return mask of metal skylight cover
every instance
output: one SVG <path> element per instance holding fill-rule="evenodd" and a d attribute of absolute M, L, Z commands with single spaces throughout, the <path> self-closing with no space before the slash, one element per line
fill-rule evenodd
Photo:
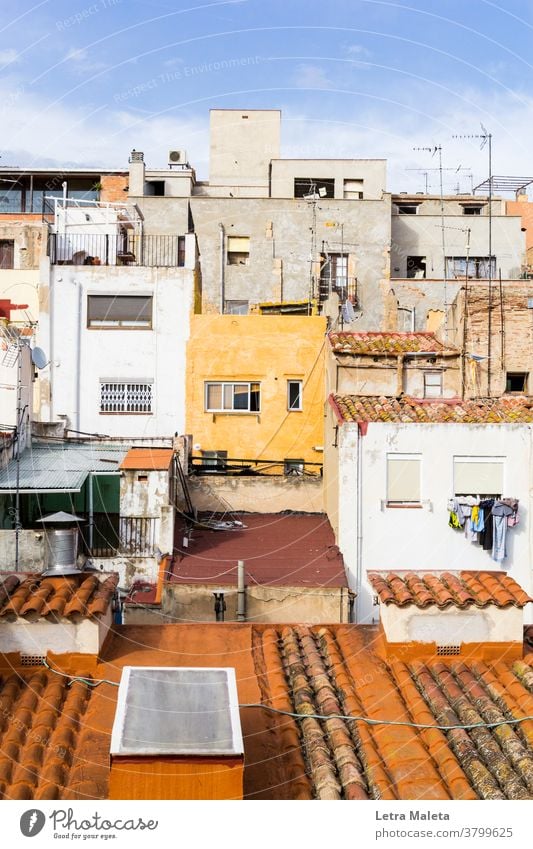
<path fill-rule="evenodd" d="M 124 667 L 120 683 L 117 705 L 111 740 L 111 754 L 126 756 L 164 756 L 168 755 L 199 756 L 239 756 L 244 752 L 240 722 L 235 672 L 233 668 L 130 667 Z"/>

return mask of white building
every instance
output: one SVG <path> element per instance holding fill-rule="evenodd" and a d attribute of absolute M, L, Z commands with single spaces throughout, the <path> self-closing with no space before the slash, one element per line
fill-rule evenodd
<path fill-rule="evenodd" d="M 116 437 L 162 437 L 183 430 L 185 422 L 185 347 L 189 332 L 189 317 L 194 305 L 196 278 L 196 248 L 194 234 L 148 235 L 144 233 L 142 216 L 136 207 L 122 205 L 58 201 L 49 244 L 49 256 L 41 268 L 41 307 L 38 342 L 48 353 L 50 360 L 49 372 L 41 374 L 41 421 L 63 420 L 68 430 Z"/>
<path fill-rule="evenodd" d="M 324 480 L 326 509 L 346 565 L 351 589 L 357 591 L 357 621 L 369 623 L 378 619 L 373 592 L 366 578 L 367 571 L 402 570 L 501 570 L 515 579 L 531 595 L 532 585 L 530 558 L 532 535 L 530 486 L 533 474 L 533 401 L 524 397 L 476 401 L 435 401 L 378 397 L 330 396 L 330 408 L 326 421 Z M 464 494 L 519 499 L 519 524 L 507 530 L 507 557 L 498 563 L 478 544 L 467 540 L 462 530 L 449 527 L 448 499 Z"/>

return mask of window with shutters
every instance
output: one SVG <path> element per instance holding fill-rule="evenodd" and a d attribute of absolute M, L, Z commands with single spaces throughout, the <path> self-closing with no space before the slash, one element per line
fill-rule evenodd
<path fill-rule="evenodd" d="M 500 497 L 504 488 L 504 457 L 474 456 L 455 456 L 454 461 L 454 492 L 455 496 L 472 495 L 495 496 Z"/>
<path fill-rule="evenodd" d="M 421 501 L 421 486 L 420 482 L 421 472 L 421 456 L 416 454 L 387 454 L 387 506 L 419 506 Z"/>
<path fill-rule="evenodd" d="M 256 382 L 206 382 L 205 387 L 205 411 L 210 412 L 252 412 L 256 413 L 260 411 L 260 384 Z"/>
<path fill-rule="evenodd" d="M 227 265 L 233 265 L 244 266 L 249 264 L 250 244 L 250 237 L 236 236 L 228 236 L 227 241 Z"/>
<path fill-rule="evenodd" d="M 152 328 L 152 304 L 153 300 L 151 296 L 99 295 L 89 295 L 87 301 L 87 327 L 95 329 L 113 329 L 120 328 L 145 330 Z"/>
<path fill-rule="evenodd" d="M 153 382 L 106 382 L 100 381 L 100 413 L 115 414 L 151 414 L 153 399 Z"/>

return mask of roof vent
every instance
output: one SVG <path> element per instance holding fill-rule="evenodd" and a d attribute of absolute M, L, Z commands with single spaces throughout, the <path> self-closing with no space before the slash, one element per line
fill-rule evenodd
<path fill-rule="evenodd" d="M 457 656 L 461 654 L 461 645 L 437 645 L 437 656 Z"/>
<path fill-rule="evenodd" d="M 20 663 L 21 667 L 26 667 L 41 666 L 45 665 L 46 655 L 42 654 L 38 654 L 20 653 Z"/>
<path fill-rule="evenodd" d="M 144 160 L 144 152 L 133 149 L 130 154 L 129 162 L 131 163 L 136 162 L 143 162 Z"/>

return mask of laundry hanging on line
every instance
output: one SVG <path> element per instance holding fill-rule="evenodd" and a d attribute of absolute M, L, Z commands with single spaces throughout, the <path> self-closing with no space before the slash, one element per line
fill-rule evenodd
<path fill-rule="evenodd" d="M 464 531 L 465 538 L 473 543 L 478 543 L 485 551 L 490 551 L 493 559 L 497 562 L 503 561 L 507 555 L 506 544 L 508 528 L 515 527 L 519 521 L 518 509 L 519 505 L 518 499 L 512 498 L 480 498 L 476 496 L 462 496 L 450 499 L 448 503 L 449 518 L 448 523 L 450 527 Z"/>

